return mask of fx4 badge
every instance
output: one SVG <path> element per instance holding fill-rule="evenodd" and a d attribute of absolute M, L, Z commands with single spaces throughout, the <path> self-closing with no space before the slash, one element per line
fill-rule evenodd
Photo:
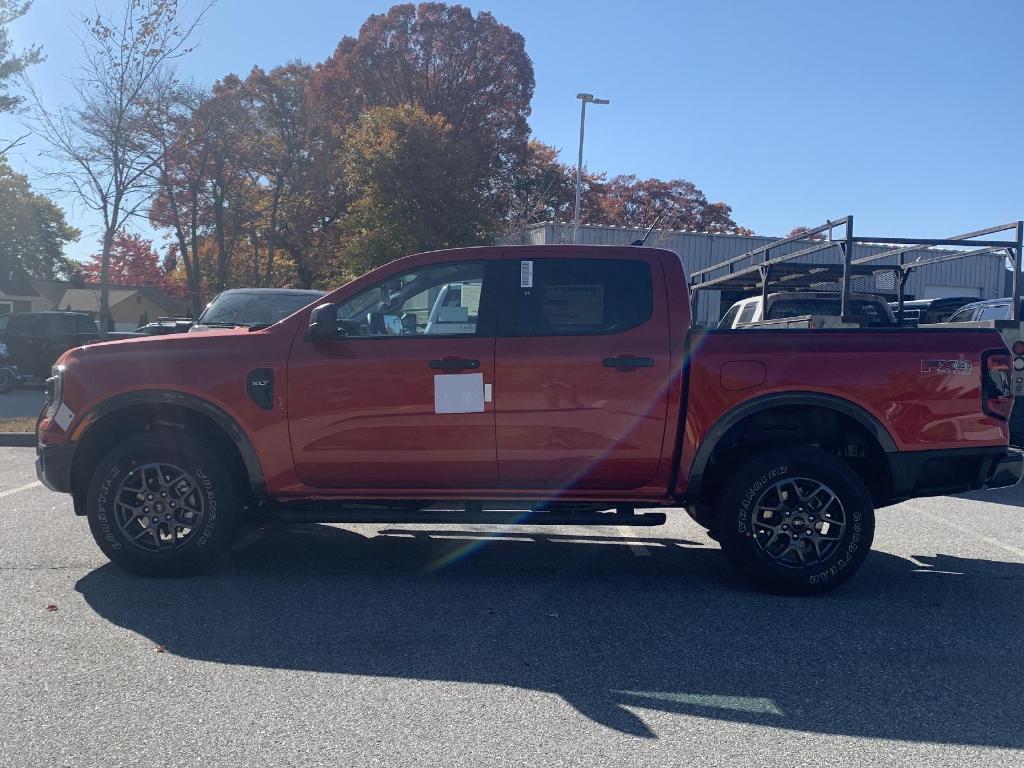
<path fill-rule="evenodd" d="M 920 364 L 920 370 L 922 374 L 934 373 L 942 375 L 970 375 L 972 368 L 971 360 L 922 360 Z"/>

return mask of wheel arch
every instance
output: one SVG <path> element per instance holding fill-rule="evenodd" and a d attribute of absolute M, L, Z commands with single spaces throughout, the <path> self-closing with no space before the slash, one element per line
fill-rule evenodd
<path fill-rule="evenodd" d="M 837 415 L 843 420 L 856 425 L 873 440 L 883 459 L 898 450 L 892 435 L 876 417 L 860 406 L 846 399 L 828 394 L 812 392 L 770 394 L 754 398 L 736 406 L 724 414 L 711 428 L 698 448 L 687 476 L 686 498 L 699 498 L 707 489 L 708 475 L 712 460 L 727 438 L 759 416 L 794 408 L 822 411 Z M 887 474 L 891 472 L 887 459 L 884 467 Z"/>
<path fill-rule="evenodd" d="M 84 431 L 77 437 L 71 468 L 71 485 L 77 512 L 79 507 L 79 489 L 106 450 L 124 436 L 140 429 L 159 428 L 177 428 L 200 431 L 229 454 L 225 457 L 245 476 L 249 492 L 256 497 L 264 496 L 266 491 L 264 474 L 257 454 L 245 431 L 230 414 L 212 402 L 191 394 L 166 390 L 148 390 L 115 396 L 87 412 Z"/>

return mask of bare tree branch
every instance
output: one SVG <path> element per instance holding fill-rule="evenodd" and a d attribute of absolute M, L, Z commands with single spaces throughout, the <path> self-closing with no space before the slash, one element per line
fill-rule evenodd
<path fill-rule="evenodd" d="M 30 90 L 33 106 L 32 126 L 48 147 L 45 154 L 56 163 L 57 170 L 46 173 L 84 206 L 98 213 L 103 223 L 100 280 L 100 327 L 110 331 L 109 300 L 109 257 L 114 238 L 131 218 L 138 216 L 157 191 L 155 171 L 159 164 L 159 147 L 155 144 L 153 127 L 167 108 L 159 99 L 172 95 L 176 79 L 171 62 L 189 53 L 188 40 L 216 0 L 207 0 L 195 17 L 183 25 L 178 18 L 178 0 L 124 0 L 123 14 L 117 20 L 96 10 L 93 15 L 80 17 L 79 39 L 83 50 L 83 61 L 72 84 L 78 98 L 76 105 L 47 108 L 36 89 Z"/>

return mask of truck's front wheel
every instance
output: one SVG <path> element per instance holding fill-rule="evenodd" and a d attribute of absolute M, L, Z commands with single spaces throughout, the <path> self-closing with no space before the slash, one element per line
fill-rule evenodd
<path fill-rule="evenodd" d="M 93 536 L 104 553 L 115 563 L 133 573 L 149 576 L 188 575 L 208 567 L 225 551 L 235 531 L 238 518 L 236 481 L 221 459 L 204 445 L 186 434 L 175 431 L 145 433 L 119 444 L 98 463 L 87 493 L 87 515 Z"/>
<path fill-rule="evenodd" d="M 738 471 L 720 501 L 716 530 L 723 550 L 732 565 L 757 588 L 776 593 L 808 595 L 825 593 L 847 580 L 860 567 L 870 548 L 874 530 L 874 509 L 869 493 L 860 479 L 845 463 L 830 454 L 810 447 L 771 449 L 755 457 Z"/>

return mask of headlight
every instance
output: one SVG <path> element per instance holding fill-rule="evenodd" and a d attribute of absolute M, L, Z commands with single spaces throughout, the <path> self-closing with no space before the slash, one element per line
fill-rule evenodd
<path fill-rule="evenodd" d="M 51 377 L 46 380 L 46 391 L 49 404 L 47 412 L 48 417 L 52 417 L 61 403 L 63 395 L 63 388 L 64 366 L 60 365 L 54 365 L 51 371 Z"/>

